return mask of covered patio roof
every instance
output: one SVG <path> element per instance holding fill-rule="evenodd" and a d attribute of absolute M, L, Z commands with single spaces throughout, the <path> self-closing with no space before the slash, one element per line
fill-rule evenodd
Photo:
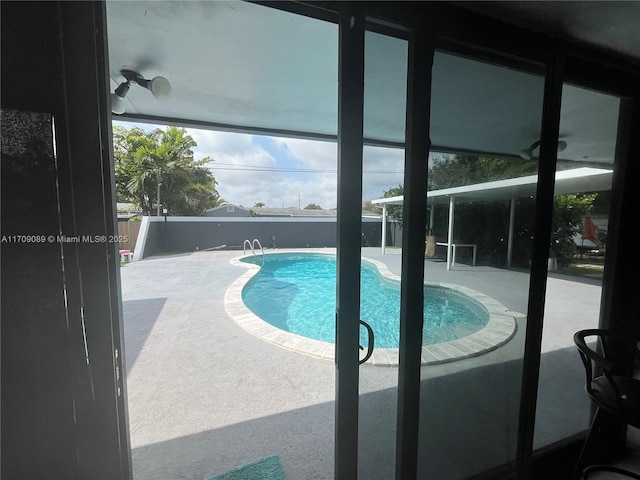
<path fill-rule="evenodd" d="M 516 198 L 535 196 L 538 177 L 537 175 L 527 176 L 431 191 L 427 192 L 427 204 L 433 209 L 436 204 L 449 204 L 450 209 L 447 242 L 448 253 L 447 258 L 447 266 L 450 270 L 452 266 L 451 260 L 455 206 L 456 200 L 465 202 L 507 199 L 511 200 L 508 242 L 507 265 L 511 267 L 511 260 L 513 237 L 513 219 Z M 555 194 L 582 193 L 610 190 L 612 181 L 613 170 L 597 168 L 582 167 L 573 169 L 555 172 Z M 386 221 L 388 205 L 404 205 L 404 195 L 376 199 L 371 202 L 383 206 L 382 252 L 384 255 L 386 244 Z M 433 210 L 430 219 L 430 228 L 433 228 Z"/>
<path fill-rule="evenodd" d="M 281 136 L 288 136 L 336 141 L 338 111 L 338 28 L 336 24 L 290 13 L 250 2 L 172 1 L 107 1 L 110 79 L 112 92 L 124 79 L 120 70 L 133 69 L 146 78 L 165 76 L 173 87 L 170 98 L 159 101 L 142 88 L 132 88 L 127 95 L 125 112 L 116 119 Z M 529 64 L 532 73 L 436 51 L 433 68 L 431 138 L 435 150 L 446 152 L 472 152 L 512 158 L 540 139 L 544 70 L 543 66 Z M 368 31 L 365 38 L 365 106 L 364 129 L 365 143 L 373 145 L 404 146 L 408 41 Z M 614 155 L 619 99 L 566 84 L 564 88 L 560 136 L 567 144 L 559 159 L 595 166 L 612 163 Z M 617 5 L 616 28 L 628 21 L 630 7 Z M 541 2 L 538 9 L 551 8 L 553 2 Z M 500 10 L 494 4 L 488 11 Z M 610 15 L 614 6 L 606 6 Z"/>
<path fill-rule="evenodd" d="M 448 203 L 451 196 L 461 201 L 474 201 L 519 198 L 535 195 L 538 175 L 527 176 L 463 186 L 431 191 L 427 193 L 427 200 L 429 204 Z M 582 167 L 569 170 L 558 171 L 555 176 L 555 194 L 561 194 L 610 190 L 613 170 L 598 168 Z M 403 205 L 404 196 L 396 196 L 392 197 L 375 199 L 371 203 L 381 205 Z"/>

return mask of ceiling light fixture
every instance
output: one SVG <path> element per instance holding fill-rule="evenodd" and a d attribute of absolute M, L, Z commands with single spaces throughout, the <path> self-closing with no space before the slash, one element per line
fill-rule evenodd
<path fill-rule="evenodd" d="M 533 152 L 540 144 L 540 140 L 537 140 L 529 147 L 520 151 L 519 156 L 525 160 L 531 160 L 533 156 Z M 557 152 L 561 152 L 565 150 L 567 146 L 567 142 L 563 140 L 559 140 L 558 145 Z"/>
<path fill-rule="evenodd" d="M 564 151 L 565 150 L 567 146 L 567 142 L 562 140 L 559 140 L 558 143 L 558 147 L 557 151 L 560 152 Z"/>
<path fill-rule="evenodd" d="M 124 100 L 129 90 L 132 83 L 137 84 L 151 91 L 155 98 L 162 99 L 169 97 L 171 90 L 171 84 L 165 77 L 157 76 L 150 80 L 145 79 L 141 74 L 131 70 L 121 70 L 120 72 L 126 81 L 122 82 L 111 95 L 112 108 L 112 112 L 116 114 L 121 114 L 125 112 L 126 104 Z"/>
<path fill-rule="evenodd" d="M 520 157 L 525 160 L 531 160 L 531 159 L 533 155 L 533 150 L 537 148 L 539 146 L 540 142 L 541 141 L 537 140 L 531 146 L 520 151 L 519 154 Z"/>

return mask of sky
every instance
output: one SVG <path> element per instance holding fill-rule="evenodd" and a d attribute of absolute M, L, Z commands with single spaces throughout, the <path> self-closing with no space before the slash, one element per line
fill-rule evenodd
<path fill-rule="evenodd" d="M 186 128 L 197 144 L 193 154 L 196 160 L 207 156 L 215 159 L 209 166 L 218 182 L 217 191 L 229 203 L 251 207 L 260 202 L 275 208 L 304 206 L 314 203 L 326 209 L 337 207 L 337 143 L 263 136 Z M 363 202 L 381 197 L 384 191 L 403 183 L 404 150 L 378 147 L 365 147 L 363 154 Z M 115 121 L 114 124 L 128 128 L 138 126 L 148 131 L 162 126 Z"/>

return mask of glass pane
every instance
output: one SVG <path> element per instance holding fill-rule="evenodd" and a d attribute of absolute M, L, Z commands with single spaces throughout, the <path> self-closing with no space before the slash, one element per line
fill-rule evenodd
<path fill-rule="evenodd" d="M 359 439 L 358 463 L 360 479 L 382 479 L 395 478 L 395 443 L 397 402 L 399 318 L 402 223 L 402 206 L 396 207 L 386 222 L 381 222 L 382 207 L 370 201 L 385 196 L 401 195 L 404 172 L 404 149 L 366 146 L 363 153 L 363 189 L 361 301 L 361 319 L 371 326 L 376 341 L 372 357 L 360 366 Z M 406 90 L 407 41 L 370 32 L 365 33 L 365 112 L 364 134 L 367 139 L 404 142 Z M 368 339 L 365 327 L 361 327 L 361 345 L 367 346 Z M 381 250 L 382 228 L 387 246 L 383 255 Z"/>
<path fill-rule="evenodd" d="M 529 262 L 531 255 L 531 231 L 526 229 L 525 205 L 536 188 L 537 161 L 523 158 L 522 151 L 540 138 L 544 76 L 437 52 L 434 60 L 431 115 L 433 148 L 430 156 L 427 200 L 429 213 L 425 250 L 425 316 L 422 359 L 418 478 L 461 479 L 507 465 L 515 459 L 524 342 L 529 281 Z"/>
<path fill-rule="evenodd" d="M 147 240 L 142 253 L 134 242 L 135 254 L 153 256 L 121 266 L 122 294 L 133 473 L 136 479 L 207 478 L 276 454 L 288 478 L 332 478 L 334 468 L 335 350 L 336 143 L 196 129 L 180 130 L 138 124 L 135 132 L 116 132 L 116 177 L 120 201 L 144 208 L 143 232 Z M 112 80 L 119 83 L 121 65 L 147 65 L 143 75 L 170 75 L 175 94 L 166 102 L 157 102 L 150 93 L 132 86 L 127 98 L 128 106 L 145 115 L 167 115 L 197 122 L 205 112 L 210 121 L 260 129 L 295 128 L 315 133 L 335 134 L 337 105 L 337 25 L 249 3 L 195 2 L 178 6 L 164 2 L 131 2 L 125 8 L 117 2 L 109 2 L 109 31 L 126 38 L 113 37 Z M 310 263 L 309 251 L 322 251 L 321 280 L 296 277 L 303 261 Z M 159 57 L 169 68 L 164 72 L 152 57 L 167 41 L 182 46 L 179 58 Z M 123 29 L 118 19 L 125 25 L 148 21 L 149 38 L 132 40 L 137 28 Z M 189 74 L 208 89 L 206 96 L 189 88 L 190 83 Z M 247 300 L 252 284 L 259 290 L 257 305 Z M 163 140 L 184 136 L 192 140 L 177 146 Z M 193 110 L 180 103 L 191 99 L 203 108 Z M 292 266 L 285 277 L 273 272 L 277 267 Z M 278 255 L 285 249 L 293 249 L 297 257 Z M 210 169 L 217 183 L 204 184 Z M 256 264 L 264 268 L 255 278 Z M 155 215 L 166 207 L 167 215 Z"/>
<path fill-rule="evenodd" d="M 584 391 L 585 373 L 572 338 L 577 330 L 598 327 L 610 203 L 619 110 L 619 98 L 566 84 L 563 89 L 560 130 L 560 143 L 555 188 L 553 226 L 545 308 L 534 448 L 543 447 L 583 431 L 589 427 L 590 402 Z"/>

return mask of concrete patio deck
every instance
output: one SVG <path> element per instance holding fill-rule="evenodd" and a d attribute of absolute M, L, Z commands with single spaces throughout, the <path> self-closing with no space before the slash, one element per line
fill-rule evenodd
<path fill-rule="evenodd" d="M 135 479 L 201 479 L 271 454 L 279 454 L 289 479 L 333 479 L 335 364 L 275 346 L 245 332 L 225 311 L 223 302 L 226 289 L 246 270 L 229 262 L 241 251 L 203 251 L 151 258 L 129 264 L 121 270 L 130 426 Z M 420 475 L 436 478 L 463 478 L 514 459 L 521 369 L 529 276 L 526 272 L 460 264 L 448 272 L 444 261 L 425 260 L 426 280 L 459 284 L 490 295 L 505 305 L 515 316 L 519 331 L 507 344 L 487 354 L 443 365 L 425 366 L 422 370 L 421 456 Z M 540 446 L 587 428 L 589 405 L 583 390 L 584 374 L 572 341 L 574 331 L 597 325 L 601 288 L 598 280 L 551 274 L 548 282 L 536 445 Z M 394 477 L 397 368 L 364 365 L 360 369 L 360 445 L 359 462 L 362 479 L 385 479 Z M 384 262 L 393 273 L 400 274 L 400 250 L 389 249 L 383 257 L 379 248 L 363 248 L 363 256 Z"/>

